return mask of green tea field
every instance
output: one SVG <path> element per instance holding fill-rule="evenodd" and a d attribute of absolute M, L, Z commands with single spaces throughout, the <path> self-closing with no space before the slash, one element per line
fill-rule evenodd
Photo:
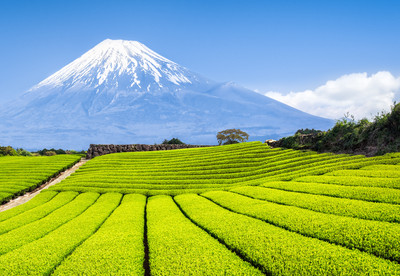
<path fill-rule="evenodd" d="M 25 193 L 34 189 L 66 169 L 71 167 L 81 159 L 81 156 L 75 155 L 59 155 L 57 156 L 25 157 L 15 156 L 8 156 L 0 157 L 0 204 L 9 200 L 14 197 Z"/>
<path fill-rule="evenodd" d="M 26 203 L 0 213 L 0 275 L 266 275 L 400 275 L 400 152 L 376 157 L 353 156 L 276 148 L 272 149 L 258 141 L 224 146 L 148 152 L 117 153 L 97 157 L 87 162 L 68 178 L 44 191 Z M 28 162 L 8 163 L 0 156 L 0 188 L 23 183 L 37 183 L 53 173 L 56 167 L 34 166 Z M 36 173 L 23 174 L 30 170 Z"/>

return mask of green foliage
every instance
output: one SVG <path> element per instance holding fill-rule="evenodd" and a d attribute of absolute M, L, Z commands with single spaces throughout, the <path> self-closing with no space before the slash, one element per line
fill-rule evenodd
<path fill-rule="evenodd" d="M 66 204 L 75 198 L 79 194 L 75 192 L 63 192 L 65 193 L 60 193 L 52 199 L 46 203 L 35 208 L 25 212 L 19 215 L 2 222 L 0 222 L 0 234 L 2 234 L 19 227 L 32 222 L 38 219 L 45 217 L 53 211 L 57 209 Z"/>
<path fill-rule="evenodd" d="M 293 179 L 296 181 L 303 182 L 323 183 L 353 186 L 379 187 L 389 188 L 393 188 L 400 189 L 400 178 L 370 178 L 359 176 L 348 176 L 344 177 L 340 176 L 334 176 L 325 175 L 321 176 L 305 176 Z"/>
<path fill-rule="evenodd" d="M 68 150 L 64 152 L 67 154 L 74 154 L 85 155 L 86 153 L 87 152 L 83 150 L 79 151 L 72 150 Z"/>
<path fill-rule="evenodd" d="M 82 150 L 80 151 L 72 150 L 54 149 L 55 148 L 48 149 L 44 148 L 44 149 L 37 151 L 38 154 L 44 156 L 60 155 L 65 154 L 69 154 L 78 155 L 76 154 L 82 155 L 86 154 L 86 151 Z"/>
<path fill-rule="evenodd" d="M 34 241 L 5 254 L 0 256 L 0 264 L 8 264 L 6 265 L 0 265 L 0 275 L 23 275 L 28 273 L 38 275 L 47 275 L 51 274 L 53 269 L 60 263 L 78 246 L 93 234 L 111 214 L 121 201 L 122 195 L 118 194 L 107 194 L 101 196 L 97 201 L 78 217 L 61 226 L 42 238 Z"/>
<path fill-rule="evenodd" d="M 218 132 L 217 135 L 218 144 L 221 145 L 221 144 L 225 145 L 238 143 L 246 141 L 249 139 L 249 134 L 239 129 L 229 129 Z"/>
<path fill-rule="evenodd" d="M 350 199 L 330 197 L 331 196 L 314 195 L 303 193 L 290 192 L 263 187 L 247 187 L 245 186 L 232 189 L 230 191 L 250 197 L 280 204 L 294 206 L 318 212 L 371 220 L 394 222 L 400 222 L 400 206 L 391 204 L 381 203 L 376 203 Z"/>
<path fill-rule="evenodd" d="M 400 170 L 400 165 L 369 165 L 371 166 L 366 166 L 360 169 L 365 170 L 376 170 L 380 171 L 385 170 L 395 171 Z"/>
<path fill-rule="evenodd" d="M 359 147 L 362 142 L 362 138 L 365 130 L 370 124 L 368 120 L 364 119 L 357 122 L 353 119 L 345 118 L 337 121 L 334 127 L 320 136 L 316 145 L 316 150 L 321 151 L 333 151 L 333 152 L 350 150 Z"/>
<path fill-rule="evenodd" d="M 0 275 L 73 275 L 77 274 L 100 275 L 114 274 L 135 275 L 181 274 L 252 275 L 262 273 L 272 275 L 400 275 L 400 173 L 400 152 L 374 157 L 355 156 L 278 148 L 271 149 L 258 141 L 215 147 L 162 151 L 109 154 L 92 159 L 64 181 L 43 192 L 27 203 L 0 213 Z M 63 169 L 78 160 L 79 156 L 57 155 L 49 157 L 21 157 L 7 156 L 0 158 L 0 196 L 12 196 L 48 178 L 50 174 Z M 307 135 L 299 133 L 300 140 Z"/>
<path fill-rule="evenodd" d="M 32 156 L 32 154 L 28 151 L 21 148 L 17 148 L 16 150 L 10 146 L 5 147 L 1 147 L 0 145 L 0 156 Z"/>
<path fill-rule="evenodd" d="M 0 156 L 16 156 L 18 155 L 16 150 L 14 149 L 10 146 L 2 147 L 0 145 Z"/>
<path fill-rule="evenodd" d="M 296 149 L 300 148 L 299 142 L 297 141 L 297 137 L 296 135 L 294 136 L 285 137 L 280 140 L 281 144 L 280 146 L 284 148 L 291 148 Z"/>
<path fill-rule="evenodd" d="M 381 155 L 390 152 L 395 152 L 400 151 L 400 104 L 394 103 L 390 112 L 377 114 L 371 123 L 366 118 L 357 121 L 347 113 L 343 119 L 337 121 L 333 128 L 325 132 L 306 129 L 302 129 L 297 131 L 294 136 L 285 137 L 278 141 L 281 147 L 297 149 L 305 148 L 323 152 L 329 151 L 332 152 L 364 152 L 370 155 Z M 311 139 L 304 139 L 304 136 L 310 136 Z"/>
<path fill-rule="evenodd" d="M 61 156 L 41 157 L 36 157 L 6 156 L 0 158 L 0 203 L 6 202 L 16 196 L 23 194 L 36 188 L 61 172 L 71 167 L 82 158 L 76 155 L 59 155 Z"/>
<path fill-rule="evenodd" d="M 25 203 L 8 210 L 5 212 L 0 212 L 0 222 L 10 218 L 18 215 L 29 210 L 37 207 L 47 202 L 53 198 L 53 197 L 59 193 L 52 191 L 47 191 L 39 194 L 32 199 Z"/>
<path fill-rule="evenodd" d="M 373 170 L 339 170 L 328 173 L 325 175 L 342 176 L 356 176 L 369 177 L 390 178 L 400 178 L 400 166 L 397 166 L 397 168 L 393 170 L 381 170 L 377 169 Z"/>
<path fill-rule="evenodd" d="M 144 270 L 143 266 L 144 258 L 144 245 L 143 241 L 144 231 L 144 214 L 146 202 L 146 197 L 142 195 L 125 195 L 121 203 L 95 234 L 88 239 L 74 251 L 74 253 L 64 260 L 58 268 L 54 271 L 54 275 L 144 275 Z"/>
<path fill-rule="evenodd" d="M 62 149 L 57 149 L 51 148 L 53 149 L 47 149 L 45 148 L 42 150 L 37 151 L 38 154 L 44 156 L 51 156 L 61 154 L 67 154 L 67 151 L 66 151 Z M 78 154 L 82 153 L 83 152 L 69 151 L 70 152 L 73 154 L 77 153 Z"/>
<path fill-rule="evenodd" d="M 391 260 L 398 260 L 400 257 L 400 224 L 379 222 L 321 213 L 301 208 L 272 203 L 267 201 L 259 200 L 228 192 L 219 191 L 206 193 L 202 195 L 232 211 L 250 216 L 303 235 L 316 238 L 347 247 L 350 249 L 357 248 L 383 258 Z M 260 195 L 261 198 L 265 196 Z"/>
<path fill-rule="evenodd" d="M 32 156 L 32 153 L 28 151 L 21 148 L 20 148 L 16 150 L 18 156 Z"/>
<path fill-rule="evenodd" d="M 100 194 L 92 193 L 84 193 L 79 195 L 70 202 L 55 210 L 48 215 L 42 218 L 35 218 L 38 219 L 31 223 L 26 223 L 22 226 L 6 233 L 0 236 L 0 255 L 4 254 L 27 243 L 32 242 L 38 239 L 54 230 L 64 224 L 78 216 L 96 201 Z"/>
<path fill-rule="evenodd" d="M 249 180 L 255 177 L 252 171 L 254 167 L 267 166 L 265 157 L 272 158 L 278 153 L 286 152 L 282 150 L 267 150 L 264 144 L 257 142 L 252 143 L 240 144 L 219 147 L 198 148 L 168 151 L 121 153 L 106 155 L 95 158 L 85 164 L 75 173 L 58 185 L 50 188 L 54 190 L 95 191 L 112 191 L 141 193 L 146 195 L 163 194 L 178 194 L 189 190 L 221 188 L 223 185 L 228 186 L 245 179 Z M 137 176 L 131 178 L 133 174 Z"/>
<path fill-rule="evenodd" d="M 210 274 L 219 275 L 236 275 L 239 271 L 243 275 L 262 275 L 262 273 L 247 263 L 243 261 L 236 255 L 188 220 L 182 213 L 171 198 L 166 196 L 150 197 L 147 209 L 148 223 L 148 235 L 150 254 L 150 270 L 153 275 L 206 275 Z M 169 252 L 173 252 L 174 256 L 180 256 L 173 258 Z"/>
<path fill-rule="evenodd" d="M 295 135 L 297 135 L 304 134 L 302 135 L 317 134 L 322 133 L 322 131 L 320 130 L 311 129 L 305 128 L 307 129 L 300 129 L 296 131 Z"/>
<path fill-rule="evenodd" d="M 165 139 L 162 143 L 163 144 L 184 144 L 182 141 L 177 138 L 173 138 L 169 140 Z"/>
<path fill-rule="evenodd" d="M 217 237 L 240 254 L 250 259 L 264 269 L 264 271 L 274 275 L 357 275 L 380 274 L 396 274 L 400 273 L 399 265 L 357 250 L 353 250 L 313 238 L 309 238 L 251 217 L 232 212 L 198 195 L 181 195 L 174 198 L 185 213 L 195 222 L 211 234 Z M 289 212 L 288 216 L 295 219 L 300 228 L 307 220 L 307 217 L 299 217 Z M 265 213 L 273 218 L 279 216 L 283 222 L 285 218 L 274 212 L 269 213 L 260 208 L 260 212 Z M 351 233 L 356 236 L 360 227 L 357 223 Z M 390 241 L 394 237 L 398 236 L 399 232 L 391 232 L 392 236 L 388 237 L 386 241 Z M 243 208 L 257 208 L 257 205 L 247 205 L 239 205 Z M 315 226 L 311 229 L 321 232 L 324 231 Z M 372 222 L 378 226 L 382 222 Z M 375 236 L 379 236 L 379 232 L 374 232 Z M 204 196 L 212 196 L 211 192 Z M 400 241 L 393 240 L 396 244 Z M 310 219 L 311 224 L 315 220 Z"/>
<path fill-rule="evenodd" d="M 307 182 L 287 181 L 270 181 L 263 184 L 260 186 L 264 187 L 287 191 L 298 192 L 310 194 L 323 195 L 341 198 L 347 198 L 375 202 L 379 202 L 395 204 L 400 204 L 400 189 L 381 188 L 375 187 L 351 186 Z"/>
<path fill-rule="evenodd" d="M 386 162 L 400 162 L 400 158 L 387 156 L 383 157 L 367 158 L 359 156 L 324 154 L 306 151 L 275 149 L 268 149 L 265 144 L 258 142 L 251 142 L 223 146 L 166 151 L 119 153 L 106 155 L 94 158 L 81 167 L 78 171 L 59 184 L 50 188 L 51 190 L 64 191 L 72 190 L 79 192 L 101 192 L 140 193 L 146 195 L 156 195 L 160 194 L 175 195 L 190 192 L 197 193 L 209 190 L 226 189 L 232 188 L 237 186 L 261 184 L 266 181 L 277 180 L 288 180 L 302 176 L 321 174 L 340 169 L 360 168 L 367 165 L 382 164 Z"/>

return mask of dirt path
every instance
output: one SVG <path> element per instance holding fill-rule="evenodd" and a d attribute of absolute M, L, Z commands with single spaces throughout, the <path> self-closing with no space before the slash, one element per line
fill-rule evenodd
<path fill-rule="evenodd" d="M 27 202 L 38 194 L 43 190 L 48 188 L 51 186 L 56 184 L 60 182 L 69 176 L 74 172 L 81 166 L 87 162 L 89 160 L 85 159 L 82 159 L 72 167 L 64 171 L 57 176 L 53 178 L 47 182 L 38 187 L 34 190 L 16 198 L 11 200 L 5 204 L 0 206 L 0 212 L 7 210 Z"/>

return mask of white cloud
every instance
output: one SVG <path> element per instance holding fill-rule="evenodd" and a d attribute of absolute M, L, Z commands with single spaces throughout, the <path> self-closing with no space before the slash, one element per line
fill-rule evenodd
<path fill-rule="evenodd" d="M 311 114 L 328 118 L 338 119 L 348 112 L 353 115 L 358 119 L 365 117 L 370 118 L 382 111 L 389 111 L 391 106 L 395 100 L 399 100 L 400 92 L 400 77 L 396 78 L 390 72 L 382 71 L 375 74 L 368 76 L 367 73 L 355 73 L 342 76 L 335 80 L 329 81 L 314 90 L 308 90 L 300 92 L 291 92 L 287 94 L 271 91 L 264 93 L 267 96 Z"/>

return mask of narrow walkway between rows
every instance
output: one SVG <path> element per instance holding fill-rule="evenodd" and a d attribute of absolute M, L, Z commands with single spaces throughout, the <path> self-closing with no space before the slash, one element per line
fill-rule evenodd
<path fill-rule="evenodd" d="M 22 204 L 27 202 L 37 195 L 38 194 L 43 190 L 48 188 L 60 182 L 71 175 L 73 173 L 80 167 L 88 161 L 88 159 L 82 159 L 72 167 L 62 172 L 57 176 L 53 178 L 47 182 L 43 184 L 34 190 L 16 198 L 11 200 L 5 204 L 0 206 L 0 212 L 2 212 Z"/>

